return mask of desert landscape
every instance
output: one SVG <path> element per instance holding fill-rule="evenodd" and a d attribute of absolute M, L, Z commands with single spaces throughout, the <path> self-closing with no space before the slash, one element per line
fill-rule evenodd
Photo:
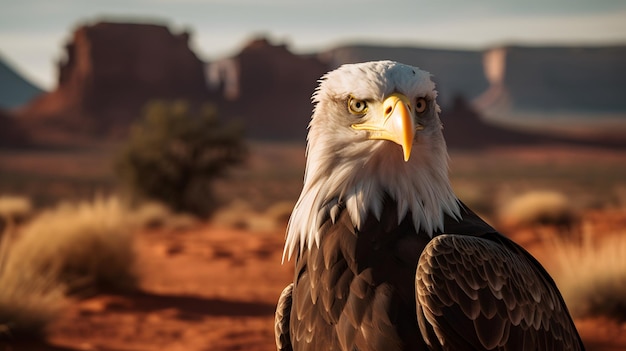
<path fill-rule="evenodd" d="M 533 254 L 548 270 L 561 290 L 589 351 L 626 350 L 626 142 L 623 122 L 625 78 L 623 72 L 626 47 L 520 47 L 515 45 L 475 50 L 393 47 L 353 44 L 305 55 L 292 53 L 287 45 L 260 37 L 249 40 L 236 55 L 204 63 L 190 48 L 190 31 L 176 32 L 161 24 L 104 21 L 77 26 L 64 48 L 65 56 L 57 63 L 58 83 L 51 91 L 41 91 L 2 63 L 0 84 L 21 96 L 1 96 L 0 117 L 0 351 L 274 350 L 274 310 L 281 291 L 293 278 L 293 262 L 281 263 L 286 223 L 303 184 L 306 128 L 311 111 L 310 97 L 319 76 L 343 63 L 390 58 L 432 70 L 440 93 L 441 115 L 450 155 L 450 177 L 457 196 L 482 217 Z M 571 78 L 592 77 L 600 83 L 591 91 Z"/>

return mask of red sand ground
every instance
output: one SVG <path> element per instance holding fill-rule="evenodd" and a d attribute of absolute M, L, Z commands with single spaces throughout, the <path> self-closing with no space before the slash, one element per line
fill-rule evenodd
<path fill-rule="evenodd" d="M 276 301 L 282 289 L 291 278 L 291 265 L 280 265 L 283 235 L 279 233 L 253 233 L 208 226 L 181 233 L 145 232 L 138 237 L 137 244 L 139 273 L 142 278 L 142 293 L 130 296 L 102 296 L 79 302 L 52 328 L 50 340 L 52 344 L 81 350 L 274 350 L 273 317 Z"/>
<path fill-rule="evenodd" d="M 145 231 L 137 237 L 138 267 L 143 292 L 131 295 L 104 295 L 72 303 L 68 311 L 51 327 L 48 344 L 30 343 L 0 347 L 0 350 L 64 351 L 81 350 L 138 351 L 157 350 L 180 351 L 221 350 L 274 350 L 273 315 L 276 301 L 282 289 L 292 279 L 292 263 L 281 265 L 283 232 L 261 233 L 206 225 L 184 232 Z M 605 319 L 600 318 L 576 321 L 589 350 L 615 351 L 626 350 L 626 325 L 620 325 Z M 529 247 L 540 260 L 548 259 L 546 253 Z M 519 237 L 523 241 L 531 245 L 540 241 Z"/>

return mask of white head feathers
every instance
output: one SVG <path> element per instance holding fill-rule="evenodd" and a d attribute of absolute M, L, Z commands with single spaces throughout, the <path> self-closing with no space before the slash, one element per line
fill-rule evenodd
<path fill-rule="evenodd" d="M 309 127 L 306 167 L 303 190 L 291 216 L 288 227 L 284 255 L 290 258 L 298 247 L 301 253 L 305 246 L 319 245 L 321 223 L 329 216 L 334 221 L 343 205 L 349 214 L 354 226 L 360 229 L 369 214 L 381 217 L 384 196 L 388 196 L 397 202 L 399 220 L 403 220 L 410 211 L 415 228 L 423 230 L 430 235 L 443 228 L 444 213 L 457 217 L 460 211 L 458 201 L 451 188 L 448 177 L 448 157 L 438 114 L 440 110 L 435 100 L 437 94 L 429 73 L 410 66 L 390 61 L 381 61 L 344 65 L 324 75 L 313 97 L 315 108 Z M 368 115 L 356 116 L 348 111 L 347 102 L 351 97 L 365 101 L 374 106 L 393 93 L 400 93 L 412 101 L 423 98 L 429 105 L 422 115 L 412 111 L 413 119 L 425 128 L 416 132 L 410 159 L 405 163 L 400 145 L 386 140 L 371 140 L 367 131 L 350 128 L 357 121 L 367 119 Z"/>

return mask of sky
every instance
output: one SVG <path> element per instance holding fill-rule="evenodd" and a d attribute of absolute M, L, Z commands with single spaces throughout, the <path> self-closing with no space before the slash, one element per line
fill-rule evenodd
<path fill-rule="evenodd" d="M 24 76 L 45 89 L 52 89 L 56 84 L 56 64 L 64 55 L 64 46 L 77 26 L 104 20 L 139 22 L 156 22 L 168 25 L 173 32 L 187 30 L 192 33 L 191 47 L 201 59 L 212 60 L 235 55 L 249 39 L 263 35 L 277 43 L 286 43 L 293 52 L 302 53 L 324 50 L 346 43 L 361 43 L 448 48 L 481 49 L 504 44 L 539 45 L 587 45 L 626 44 L 626 0 L 438 0 L 310 0 L 306 1 L 290 0 L 0 0 L 0 55 Z"/>

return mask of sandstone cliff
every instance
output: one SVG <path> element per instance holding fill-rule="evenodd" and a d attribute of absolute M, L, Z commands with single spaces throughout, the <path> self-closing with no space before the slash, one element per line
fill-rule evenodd
<path fill-rule="evenodd" d="M 240 120 L 245 124 L 246 132 L 249 137 L 260 139 L 304 140 L 308 123 L 312 110 L 310 100 L 319 79 L 329 68 L 326 64 L 313 57 L 296 55 L 290 52 L 285 45 L 273 45 L 265 39 L 255 39 L 248 43 L 239 54 L 231 58 L 209 64 L 209 69 L 212 84 L 218 91 L 219 98 L 215 100 L 221 115 Z"/>
<path fill-rule="evenodd" d="M 512 128 L 520 128 L 535 132 L 566 134 L 582 138 L 612 138 L 626 141 L 626 98 L 626 46 L 590 47 L 518 47 L 513 46 L 496 48 L 486 51 L 484 57 L 484 72 L 490 83 L 489 88 L 474 101 L 474 107 L 488 121 Z"/>
<path fill-rule="evenodd" d="M 37 133 L 36 139 L 53 138 L 52 134 L 62 138 L 67 134 L 94 136 L 107 136 L 124 134 L 131 122 L 139 117 L 146 102 L 156 99 L 183 99 L 197 102 L 208 101 L 209 94 L 204 76 L 204 65 L 188 47 L 189 33 L 172 34 L 166 26 L 145 24 L 112 23 L 102 22 L 79 27 L 74 33 L 72 40 L 66 46 L 66 56 L 59 64 L 58 86 L 53 92 L 43 95 L 22 109 L 16 116 L 23 125 Z"/>

